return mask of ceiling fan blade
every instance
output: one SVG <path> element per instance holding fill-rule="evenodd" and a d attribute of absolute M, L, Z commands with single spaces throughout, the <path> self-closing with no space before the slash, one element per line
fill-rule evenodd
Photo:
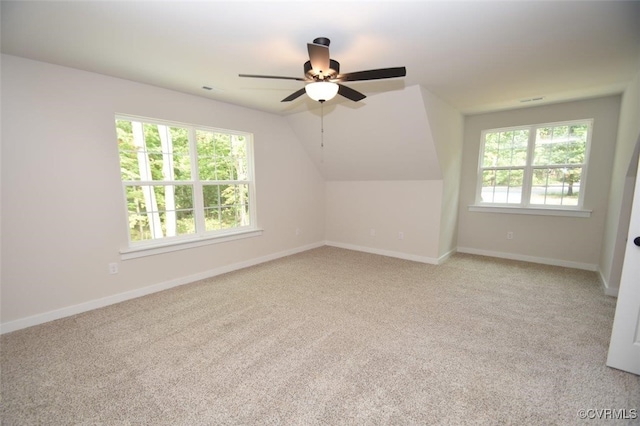
<path fill-rule="evenodd" d="M 313 70 L 316 75 L 322 72 L 327 73 L 330 68 L 330 59 L 329 50 L 328 46 L 318 44 L 308 43 L 308 51 L 311 65 Z"/>
<path fill-rule="evenodd" d="M 257 78 L 278 79 L 287 80 L 306 81 L 306 79 L 301 78 L 297 77 L 277 76 L 262 75 L 244 74 L 239 74 L 239 77 Z"/>
<path fill-rule="evenodd" d="M 338 94 L 351 100 L 357 102 L 367 97 L 363 94 L 353 89 L 343 85 L 339 84 L 338 83 L 339 88 L 338 89 Z"/>
<path fill-rule="evenodd" d="M 290 95 L 282 100 L 281 102 L 288 102 L 292 101 L 305 94 L 305 88 L 303 88 L 299 90 Z"/>
<path fill-rule="evenodd" d="M 338 75 L 333 81 L 338 81 L 342 82 L 351 81 L 357 81 L 370 80 L 394 78 L 406 76 L 406 67 L 396 67 L 394 68 L 388 68 L 369 70 Z"/>

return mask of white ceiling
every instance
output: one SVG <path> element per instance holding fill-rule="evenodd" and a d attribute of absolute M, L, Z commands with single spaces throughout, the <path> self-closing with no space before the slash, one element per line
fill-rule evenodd
<path fill-rule="evenodd" d="M 341 73 L 379 68 L 407 66 L 406 78 L 346 84 L 368 95 L 419 84 L 465 114 L 535 104 L 519 102 L 523 99 L 543 97 L 542 103 L 619 93 L 638 71 L 640 64 L 640 1 L 571 2 L 559 1 L 464 2 L 456 1 L 345 1 L 337 2 L 303 1 L 233 1 L 105 1 L 41 2 L 1 0 L 2 53 L 9 54 L 132 80 L 279 114 L 298 112 L 317 106 L 305 96 L 286 104 L 279 101 L 303 86 L 299 81 L 238 78 L 239 73 L 302 77 L 307 54 L 306 44 L 319 36 L 331 38 L 330 56 L 341 63 Z M 331 102 L 351 103 L 339 96 Z M 203 91 L 202 86 L 214 87 L 213 91 Z"/>

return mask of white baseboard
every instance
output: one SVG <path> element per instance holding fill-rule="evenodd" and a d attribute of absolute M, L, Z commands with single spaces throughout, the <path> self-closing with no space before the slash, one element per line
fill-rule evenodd
<path fill-rule="evenodd" d="M 324 241 L 311 244 L 220 267 L 199 273 L 163 282 L 157 284 L 59 309 L 15 320 L 0 324 L 0 335 L 59 319 L 129 300 L 219 275 L 324 246 L 324 245 L 397 258 L 429 264 L 437 265 L 445 262 L 454 252 L 473 254 L 559 266 L 592 271 L 598 271 L 597 265 L 584 263 L 529 256 L 459 247 L 437 258 L 428 257 L 331 241 Z M 600 277 L 605 293 L 609 296 L 617 297 L 618 288 L 610 288 L 600 271 Z"/>
<path fill-rule="evenodd" d="M 397 258 L 424 263 L 437 265 L 437 264 L 441 263 L 440 259 L 421 256 L 400 252 L 355 245 L 332 241 L 325 241 L 325 245 L 357 251 L 380 255 Z M 450 253 L 444 256 L 448 257 Z"/>
<path fill-rule="evenodd" d="M 311 244 L 232 264 L 195 274 L 163 282 L 142 288 L 129 291 L 67 307 L 7 322 L 0 325 L 0 334 L 3 334 L 52 321 L 129 300 L 175 287 L 230 272 L 298 253 L 324 246 L 324 241 Z"/>
<path fill-rule="evenodd" d="M 591 271 L 598 271 L 598 265 L 586 263 L 546 258 L 524 255 L 478 249 L 462 247 L 458 247 L 457 251 L 461 253 L 466 253 L 507 259 L 523 261 L 548 265 L 565 267 Z"/>

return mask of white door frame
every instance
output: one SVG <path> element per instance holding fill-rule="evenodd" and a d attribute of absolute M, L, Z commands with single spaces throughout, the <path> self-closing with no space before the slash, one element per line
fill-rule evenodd
<path fill-rule="evenodd" d="M 607 361 L 608 366 L 635 374 L 640 375 L 640 170 L 636 174 L 636 181 L 627 241 L 613 326 Z"/>

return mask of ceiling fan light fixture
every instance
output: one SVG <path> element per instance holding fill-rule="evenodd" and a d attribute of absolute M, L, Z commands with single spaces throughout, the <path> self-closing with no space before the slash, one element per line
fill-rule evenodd
<path fill-rule="evenodd" d="M 331 82 L 322 81 L 320 82 L 316 82 L 310 83 L 305 86 L 305 90 L 308 96 L 312 99 L 316 101 L 323 102 L 330 100 L 336 96 L 338 92 L 339 88 L 338 84 Z"/>

